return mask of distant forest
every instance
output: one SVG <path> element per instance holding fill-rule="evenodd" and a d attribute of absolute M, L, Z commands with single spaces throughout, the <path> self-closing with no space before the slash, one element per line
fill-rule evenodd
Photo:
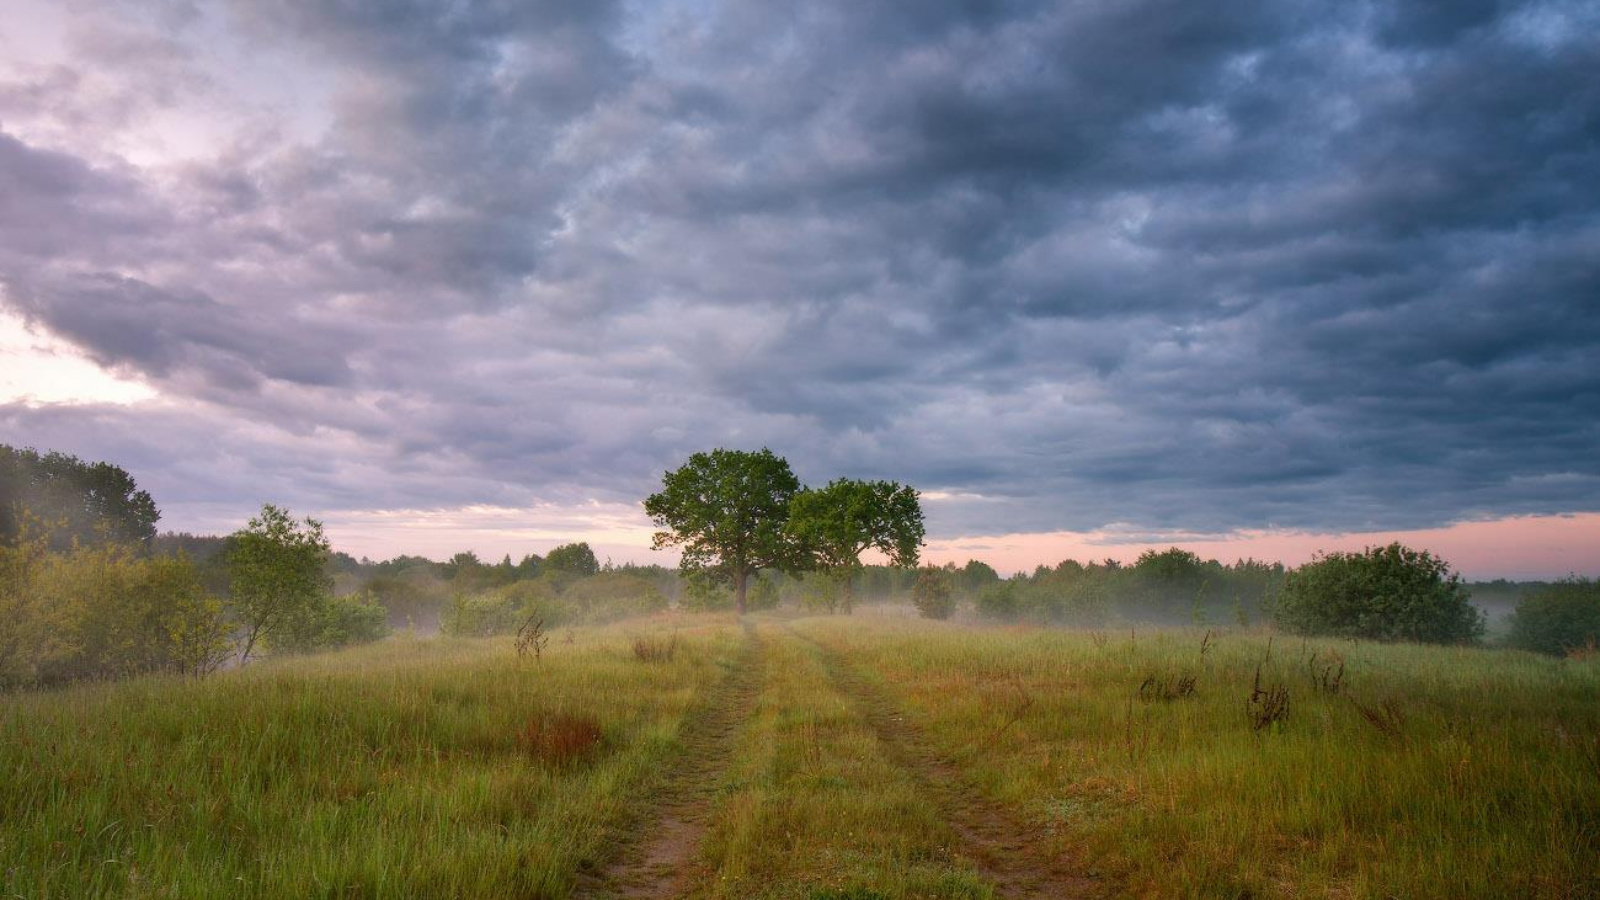
<path fill-rule="evenodd" d="M 251 654 L 302 652 L 375 639 L 394 630 L 479 636 L 507 633 L 532 620 L 549 627 L 598 622 L 671 608 L 702 610 L 732 609 L 735 597 L 728 587 L 660 565 L 601 563 L 588 544 L 579 541 L 492 562 L 467 549 L 443 561 L 404 555 L 381 561 L 355 558 L 328 545 L 319 525 L 272 506 L 229 536 L 158 532 L 159 508 L 126 471 L 114 464 L 0 445 L 0 685 L 42 683 L 161 670 L 201 673 L 247 660 Z M 914 598 L 926 615 L 1089 627 L 1142 623 L 1206 626 L 1249 626 L 1270 623 L 1289 572 L 1281 563 L 1245 559 L 1227 564 L 1170 547 L 1146 551 L 1134 563 L 1066 561 L 1005 578 L 983 561 L 920 567 L 862 566 L 848 579 L 760 570 L 749 587 L 749 609 L 786 607 L 822 613 L 848 612 L 853 604 L 903 603 Z M 1494 628 L 1525 596 L 1549 587 L 1543 582 L 1494 581 L 1467 586 Z"/>

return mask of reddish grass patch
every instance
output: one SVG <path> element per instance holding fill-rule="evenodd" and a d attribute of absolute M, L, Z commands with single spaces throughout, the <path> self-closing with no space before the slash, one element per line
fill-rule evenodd
<path fill-rule="evenodd" d="M 636 658 L 644 662 L 658 663 L 672 661 L 677 647 L 677 637 L 675 633 L 669 640 L 665 641 L 640 637 L 635 640 L 633 646 L 633 652 Z"/>
<path fill-rule="evenodd" d="M 568 713 L 557 713 L 531 719 L 519 735 L 519 745 L 535 759 L 557 765 L 563 765 L 581 760 L 598 748 L 603 739 L 603 730 L 599 722 L 589 718 Z"/>

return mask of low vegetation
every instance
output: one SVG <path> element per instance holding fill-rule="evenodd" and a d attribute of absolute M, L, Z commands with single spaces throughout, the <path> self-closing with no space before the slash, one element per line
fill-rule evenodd
<path fill-rule="evenodd" d="M 1557 655 L 1596 655 L 1600 650 L 1600 582 L 1575 577 L 1564 581 L 1542 587 L 1525 595 L 1512 617 L 1508 641 L 1510 645 L 1526 650 Z"/>

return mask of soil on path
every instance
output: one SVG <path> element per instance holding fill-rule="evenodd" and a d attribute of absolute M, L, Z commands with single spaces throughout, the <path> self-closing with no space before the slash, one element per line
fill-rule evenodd
<path fill-rule="evenodd" d="M 697 854 L 710 822 L 716 788 L 727 766 L 740 728 L 752 713 L 761 688 L 764 659 L 762 640 L 751 623 L 745 623 L 746 646 L 731 670 L 684 729 L 684 752 L 634 837 L 621 848 L 611 865 L 580 883 L 576 896 L 592 898 L 626 898 L 630 900 L 666 900 L 684 895 L 702 873 Z"/>

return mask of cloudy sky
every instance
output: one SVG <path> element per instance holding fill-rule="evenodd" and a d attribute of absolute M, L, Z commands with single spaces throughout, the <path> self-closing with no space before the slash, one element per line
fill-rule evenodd
<path fill-rule="evenodd" d="M 639 500 L 687 453 L 716 446 L 774 448 L 809 482 L 841 475 L 906 480 L 924 489 L 935 553 L 989 555 L 1013 566 L 1181 540 L 1225 557 L 1241 550 L 1294 555 L 1383 533 L 1416 533 L 1480 576 L 1600 570 L 1600 8 L 1589 2 L 916 2 L 474 2 L 8 0 L 0 34 L 0 440 L 118 461 L 155 494 L 169 528 L 229 531 L 266 499 L 326 518 L 339 544 L 364 553 L 543 550 L 564 537 L 588 537 L 615 558 L 651 558 Z"/>

